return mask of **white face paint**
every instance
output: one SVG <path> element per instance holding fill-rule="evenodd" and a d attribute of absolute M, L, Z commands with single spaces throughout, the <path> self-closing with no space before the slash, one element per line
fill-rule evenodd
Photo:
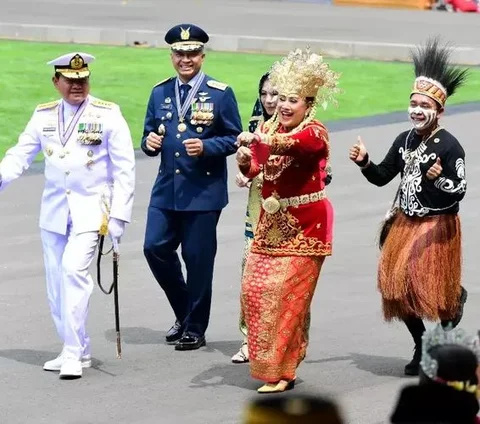
<path fill-rule="evenodd" d="M 409 117 L 415 129 L 420 130 L 426 129 L 432 125 L 435 120 L 437 116 L 437 109 L 423 108 L 419 106 L 414 107 L 409 107 L 408 110 Z"/>

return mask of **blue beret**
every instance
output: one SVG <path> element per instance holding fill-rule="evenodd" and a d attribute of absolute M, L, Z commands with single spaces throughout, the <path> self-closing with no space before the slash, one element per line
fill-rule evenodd
<path fill-rule="evenodd" d="M 168 31 L 165 36 L 165 42 L 170 45 L 172 50 L 179 51 L 197 51 L 203 49 L 204 44 L 209 41 L 209 36 L 204 30 L 197 26 L 192 24 L 181 24 L 175 26 Z"/>

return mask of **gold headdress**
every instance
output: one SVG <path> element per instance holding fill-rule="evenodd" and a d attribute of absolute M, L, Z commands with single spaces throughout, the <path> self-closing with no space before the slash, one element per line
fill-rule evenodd
<path fill-rule="evenodd" d="M 341 92 L 337 85 L 340 74 L 336 73 L 330 69 L 328 64 L 324 62 L 323 57 L 315 53 L 311 53 L 308 47 L 304 50 L 298 49 L 291 52 L 280 61 L 275 63 L 272 67 L 270 75 L 270 80 L 272 84 L 278 90 L 279 94 L 290 95 L 294 94 L 304 98 L 314 98 L 316 104 L 320 104 L 325 108 L 329 102 L 336 104 L 335 95 Z"/>

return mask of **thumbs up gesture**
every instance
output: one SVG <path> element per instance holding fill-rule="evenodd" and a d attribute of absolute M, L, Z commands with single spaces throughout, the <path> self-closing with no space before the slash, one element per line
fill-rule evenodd
<path fill-rule="evenodd" d="M 441 174 L 443 170 L 441 163 L 440 157 L 437 157 L 436 161 L 429 169 L 426 174 L 426 177 L 431 180 L 438 178 Z"/>
<path fill-rule="evenodd" d="M 351 148 L 349 152 L 349 159 L 358 164 L 365 160 L 368 154 L 365 146 L 360 136 L 359 136 L 357 140 L 357 143 L 353 146 Z"/>

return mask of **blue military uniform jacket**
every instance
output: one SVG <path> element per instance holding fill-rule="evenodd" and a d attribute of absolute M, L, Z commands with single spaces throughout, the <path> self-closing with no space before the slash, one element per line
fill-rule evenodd
<path fill-rule="evenodd" d="M 165 209 L 181 211 L 199 211 L 222 210 L 228 203 L 227 178 L 227 166 L 226 157 L 236 152 L 235 142 L 238 135 L 242 130 L 242 126 L 237 103 L 233 90 L 229 87 L 206 75 L 185 117 L 187 128 L 184 132 L 178 131 L 179 117 L 175 100 L 175 86 L 178 82 L 175 76 L 157 84 L 152 91 L 147 108 L 141 147 L 148 156 L 162 155 L 158 174 L 151 193 L 150 206 Z M 160 151 L 153 152 L 146 149 L 146 138 L 150 132 L 158 133 L 159 126 L 163 124 L 165 133 Z M 190 138 L 200 138 L 203 142 L 203 154 L 198 157 L 191 157 L 187 155 L 183 141 Z M 209 110 L 213 118 L 209 124 L 199 124 L 194 118 L 198 110 Z"/>

